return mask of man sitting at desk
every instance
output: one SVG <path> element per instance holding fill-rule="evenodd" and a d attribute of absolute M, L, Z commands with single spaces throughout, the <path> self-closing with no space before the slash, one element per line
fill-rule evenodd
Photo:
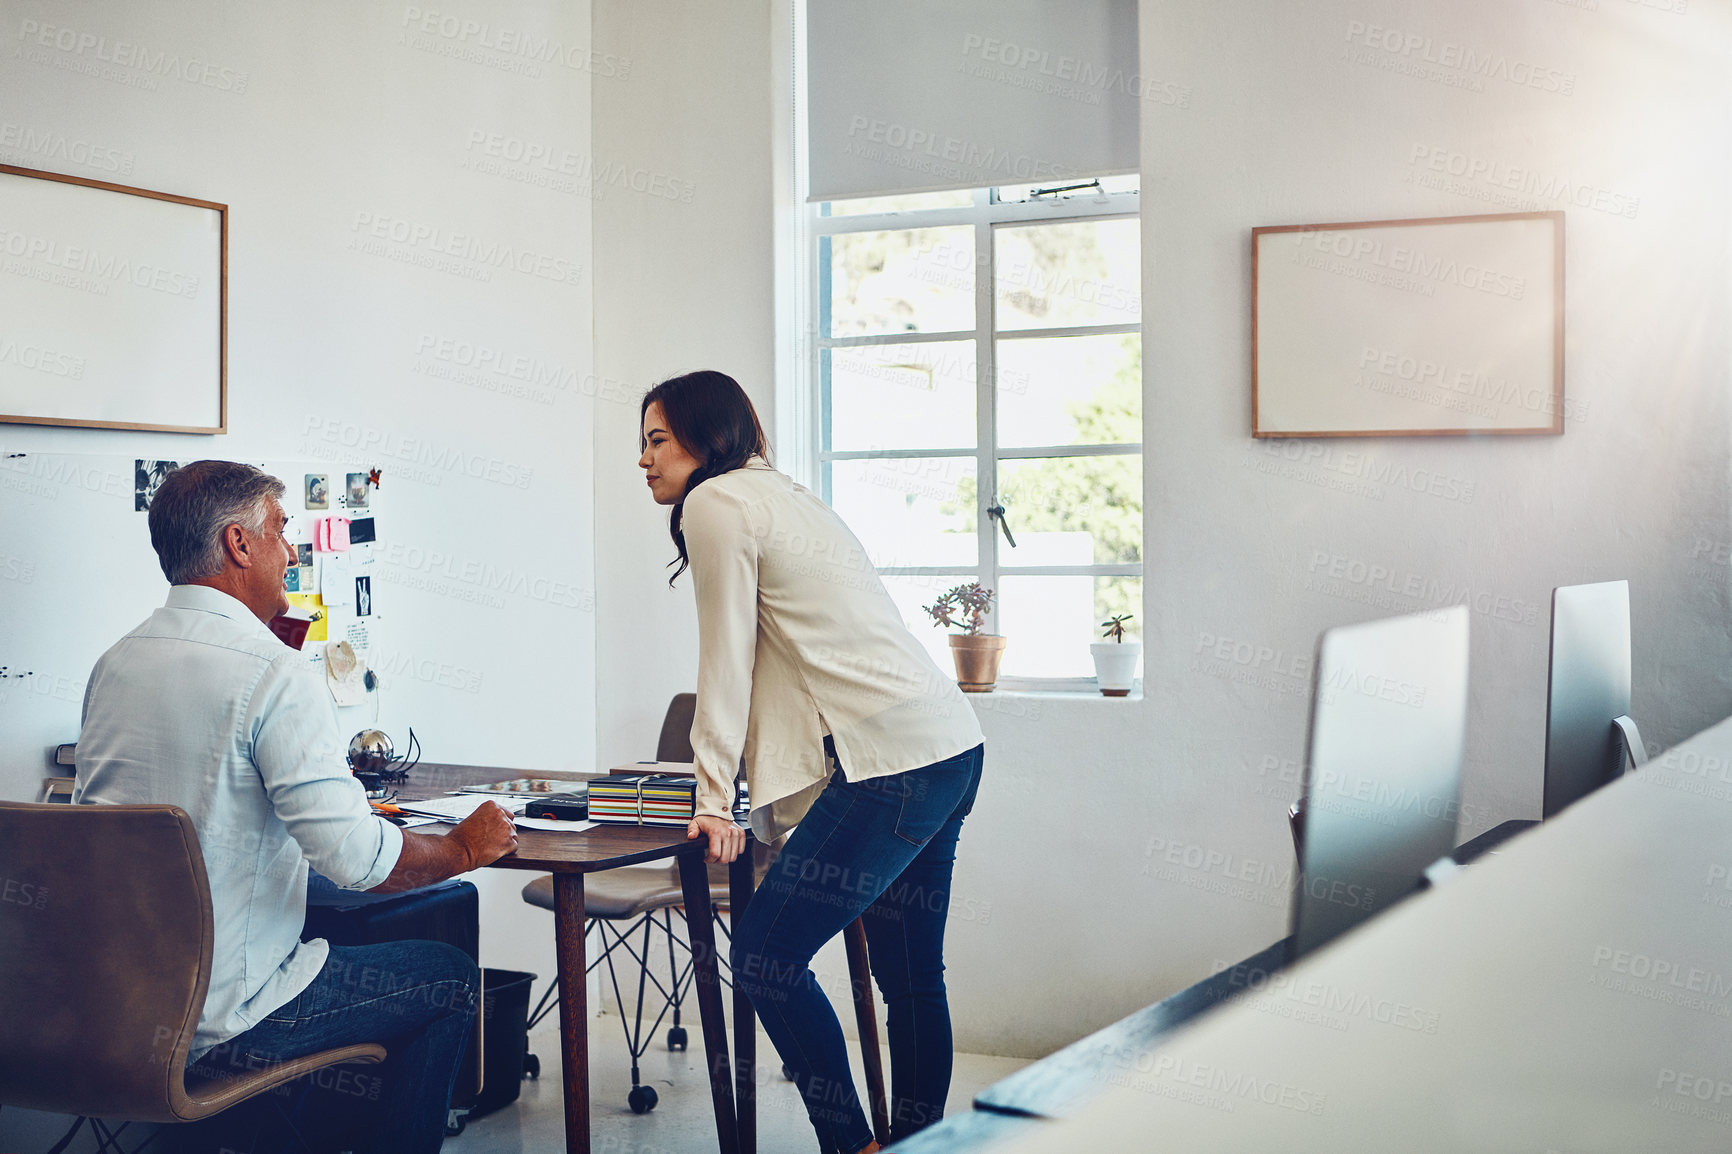
<path fill-rule="evenodd" d="M 489 863 L 516 847 L 511 818 L 491 801 L 444 837 L 402 831 L 370 812 L 363 789 L 348 770 L 333 701 L 309 664 L 270 633 L 265 623 L 288 608 L 283 578 L 297 551 L 283 536 L 282 483 L 249 465 L 199 460 L 168 475 L 149 510 L 150 539 L 171 587 L 165 605 L 103 655 L 90 677 L 77 753 L 76 802 L 174 804 L 188 813 L 197 829 L 209 879 L 215 930 L 211 980 L 190 1053 L 195 1060 L 221 1045 L 229 1061 L 255 1066 L 352 1043 L 378 1042 L 387 1048 L 373 1150 L 437 1151 L 442 1141 L 449 1097 L 474 1016 L 479 974 L 473 961 L 449 945 L 423 941 L 336 948 L 321 940 L 301 943 L 310 863 L 344 889 L 394 892 L 424 886 Z"/>

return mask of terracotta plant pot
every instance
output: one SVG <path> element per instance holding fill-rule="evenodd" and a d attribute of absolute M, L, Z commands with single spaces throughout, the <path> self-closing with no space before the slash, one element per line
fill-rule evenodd
<path fill-rule="evenodd" d="M 994 690 L 1000 662 L 1007 640 L 1003 635 L 962 635 L 954 634 L 949 636 L 959 687 L 965 692 L 990 692 Z"/>

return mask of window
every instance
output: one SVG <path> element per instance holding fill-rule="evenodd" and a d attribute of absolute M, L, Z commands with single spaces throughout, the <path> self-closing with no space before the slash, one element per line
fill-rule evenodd
<path fill-rule="evenodd" d="M 812 452 L 819 491 L 861 538 L 911 627 L 948 669 L 947 642 L 921 608 L 950 586 L 976 578 L 999 594 L 989 630 L 1009 636 L 1000 684 L 1014 688 L 1085 688 L 1094 674 L 1088 648 L 1107 616 L 1130 612 L 1135 634 L 1142 625 L 1142 416 L 1138 178 L 1129 175 L 1056 190 L 1024 186 L 819 203 L 808 220 L 814 335 L 809 351 L 815 435 Z"/>

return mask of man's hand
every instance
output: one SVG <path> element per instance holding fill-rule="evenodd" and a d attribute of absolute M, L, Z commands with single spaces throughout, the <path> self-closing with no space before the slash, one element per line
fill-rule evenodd
<path fill-rule="evenodd" d="M 691 820 L 688 826 L 687 840 L 694 839 L 701 835 L 708 835 L 708 847 L 705 859 L 708 864 L 727 864 L 733 862 L 745 848 L 745 832 L 731 820 L 708 815 L 700 815 Z"/>
<path fill-rule="evenodd" d="M 516 830 L 511 815 L 494 801 L 486 800 L 446 836 L 461 843 L 469 855 L 469 863 L 461 872 L 486 866 L 508 853 L 514 852 L 517 846 Z"/>
<path fill-rule="evenodd" d="M 443 836 L 404 831 L 400 856 L 390 875 L 370 892 L 396 893 L 433 884 L 486 865 L 515 850 L 517 843 L 515 828 L 510 814 L 492 800 L 486 800 L 467 818 Z"/>

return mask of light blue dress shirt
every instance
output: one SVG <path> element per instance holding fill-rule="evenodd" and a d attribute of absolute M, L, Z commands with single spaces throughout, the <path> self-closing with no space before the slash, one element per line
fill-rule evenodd
<path fill-rule="evenodd" d="M 301 944 L 310 864 L 345 889 L 366 890 L 384 882 L 399 858 L 403 832 L 370 812 L 362 786 L 349 772 L 334 703 L 312 665 L 281 642 L 237 599 L 202 585 L 172 586 L 165 605 L 105 653 L 90 676 L 77 750 L 76 802 L 104 804 L 173 804 L 188 812 L 197 830 L 209 879 L 214 919 L 212 974 L 191 1057 L 247 1030 L 301 992 L 322 969 L 330 949 L 323 939 Z"/>

